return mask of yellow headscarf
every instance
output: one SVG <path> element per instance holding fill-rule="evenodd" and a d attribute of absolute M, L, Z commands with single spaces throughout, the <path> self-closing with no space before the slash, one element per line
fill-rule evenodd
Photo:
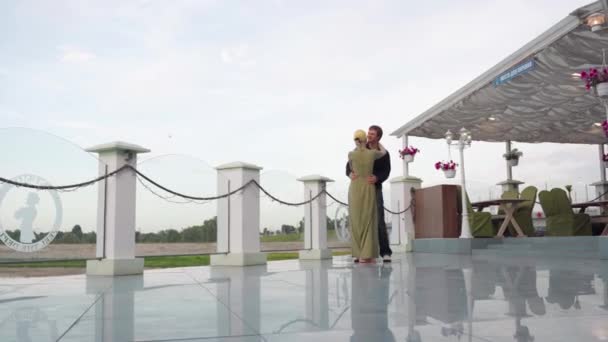
<path fill-rule="evenodd" d="M 365 131 L 361 130 L 356 130 L 354 133 L 354 140 L 356 140 L 358 139 L 360 143 L 366 143 L 367 139 L 367 135 Z"/>

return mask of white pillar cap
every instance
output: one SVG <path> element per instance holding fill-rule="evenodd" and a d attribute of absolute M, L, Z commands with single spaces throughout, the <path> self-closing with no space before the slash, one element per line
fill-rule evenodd
<path fill-rule="evenodd" d="M 310 175 L 302 177 L 296 180 L 303 182 L 334 182 L 334 180 L 320 175 L 314 174 L 315 175 Z"/>
<path fill-rule="evenodd" d="M 216 167 L 216 170 L 237 169 L 245 169 L 258 170 L 262 170 L 263 168 L 259 166 L 253 164 L 237 161 L 238 162 L 233 162 L 225 164 L 220 165 Z"/>
<path fill-rule="evenodd" d="M 146 153 L 150 152 L 150 150 L 135 144 L 119 141 L 110 142 L 102 144 L 91 147 L 86 149 L 87 152 L 99 153 L 113 151 L 122 151 L 140 153 Z"/>

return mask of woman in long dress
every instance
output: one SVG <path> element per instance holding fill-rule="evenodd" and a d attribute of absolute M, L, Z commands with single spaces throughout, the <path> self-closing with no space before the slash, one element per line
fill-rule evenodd
<path fill-rule="evenodd" d="M 367 138 L 365 131 L 361 130 L 357 130 L 354 135 L 354 139 L 356 146 L 355 150 L 351 151 L 348 156 L 351 169 L 357 176 L 351 180 L 348 197 L 349 201 L 349 214 L 352 237 L 352 255 L 362 263 L 371 263 L 378 257 L 379 253 L 378 231 L 377 224 L 377 209 L 375 184 L 368 184 L 367 177 L 373 175 L 373 169 L 374 161 L 386 154 L 386 150 L 380 145 L 380 151 L 376 150 L 371 150 L 366 148 Z"/>

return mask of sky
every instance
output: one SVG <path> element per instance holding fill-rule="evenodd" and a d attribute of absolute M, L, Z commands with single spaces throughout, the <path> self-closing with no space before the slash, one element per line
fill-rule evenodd
<path fill-rule="evenodd" d="M 262 182 L 285 200 L 301 200 L 303 190 L 296 178 L 310 174 L 320 174 L 337 180 L 330 188 L 346 199 L 347 182 L 344 166 L 354 130 L 378 124 L 386 131 L 382 141 L 391 154 L 392 178 L 403 174 L 398 153 L 402 142 L 388 134 L 463 86 L 588 1 L 584 0 L 404 1 L 291 1 L 287 0 L 249 1 L 180 0 L 100 1 L 25 1 L 3 0 L 0 9 L 0 128 L 19 127 L 0 130 L 0 140 L 4 140 L 0 176 L 8 178 L 32 172 L 56 184 L 85 180 L 97 175 L 97 161 L 79 149 L 115 140 L 132 142 L 153 150 L 140 158 L 142 169 L 172 188 L 194 195 L 213 195 L 216 191 L 214 166 L 238 160 L 263 166 Z M 579 201 L 585 199 L 585 185 L 600 180 L 597 146 L 513 144 L 525 153 L 514 173 L 515 178 L 541 188 L 573 184 Z M 497 183 L 505 179 L 504 144 L 476 142 L 465 152 L 467 183 L 473 201 L 501 194 Z M 214 214 L 214 202 L 203 205 L 166 203 L 139 186 L 137 226 L 144 231 L 195 224 Z M 409 141 L 422 151 L 410 168 L 412 174 L 423 179 L 423 186 L 455 182 L 433 169 L 434 162 L 449 157 L 444 141 L 413 138 Z M 63 195 L 66 225 L 83 222 L 90 231 L 95 223 L 96 187 Z M 263 198 L 262 225 L 296 224 L 304 209 L 279 206 Z M 26 196 L 24 192 L 0 205 L 1 219 L 6 223 Z"/>

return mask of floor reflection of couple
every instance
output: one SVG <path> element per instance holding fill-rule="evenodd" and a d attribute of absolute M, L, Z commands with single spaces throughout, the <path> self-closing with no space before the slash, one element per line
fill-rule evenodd
<path fill-rule="evenodd" d="M 388 326 L 388 314 L 390 279 L 392 268 L 383 266 L 381 267 L 357 267 L 352 270 L 352 294 L 351 317 L 353 333 L 351 337 L 351 341 L 395 341 L 393 334 Z"/>
<path fill-rule="evenodd" d="M 543 298 L 539 296 L 537 285 L 537 277 L 536 268 L 532 266 L 508 266 L 501 269 L 498 279 L 499 283 L 502 287 L 505 299 L 509 304 L 509 309 L 507 315 L 515 317 L 515 330 L 514 339 L 521 342 L 534 340 L 534 336 L 531 335 L 528 327 L 520 323 L 522 319 L 530 316 L 527 311 L 527 306 L 533 314 L 540 316 L 546 314 L 546 307 Z"/>

